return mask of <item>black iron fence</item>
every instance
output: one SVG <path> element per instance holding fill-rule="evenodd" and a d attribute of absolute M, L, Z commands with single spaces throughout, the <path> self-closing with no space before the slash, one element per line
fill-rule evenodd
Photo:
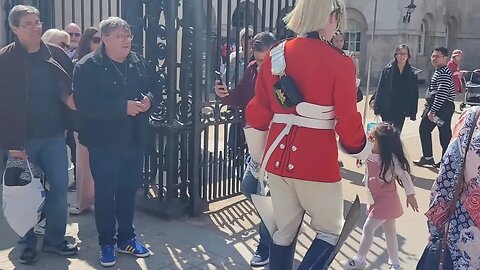
<path fill-rule="evenodd" d="M 286 30 L 282 19 L 293 7 L 296 1 L 282 0 L 252 0 L 248 1 L 232 0 L 216 1 L 212 0 L 194 1 L 183 1 L 183 31 L 182 54 L 187 59 L 193 59 L 192 63 L 181 61 L 186 77 L 180 76 L 181 81 L 185 83 L 184 87 L 180 87 L 180 93 L 192 96 L 192 107 L 193 115 L 191 119 L 193 126 L 191 133 L 192 144 L 190 161 L 193 178 L 186 178 L 190 181 L 189 192 L 193 203 L 192 207 L 193 213 L 198 213 L 203 202 L 212 202 L 236 195 L 240 192 L 240 184 L 244 171 L 247 151 L 243 137 L 242 127 L 244 122 L 242 111 L 223 105 L 213 92 L 214 82 L 214 72 L 218 70 L 224 74 L 224 80 L 233 87 L 241 77 L 239 71 L 247 66 L 248 60 L 243 64 L 239 63 L 243 52 L 243 59 L 249 59 L 248 51 L 242 49 L 248 41 L 248 37 L 262 31 L 270 31 L 275 33 L 278 39 L 282 39 L 291 34 Z M 243 28 L 251 28 L 252 34 L 247 29 L 243 42 L 240 37 Z"/>
<path fill-rule="evenodd" d="M 32 2 L 39 7 L 46 31 L 50 26 L 62 29 L 70 22 L 75 22 L 84 28 L 98 24 L 101 19 L 111 15 L 124 17 L 131 25 L 134 38 L 134 49 L 143 52 L 148 62 L 149 71 L 156 79 L 155 95 L 160 100 L 151 118 L 152 136 L 145 159 L 144 192 L 139 205 L 166 217 L 173 217 L 185 214 L 198 215 L 208 203 L 238 195 L 248 153 L 243 137 L 242 127 L 244 122 L 243 111 L 222 104 L 214 93 L 214 71 L 221 71 L 224 81 L 232 87 L 241 79 L 242 70 L 247 66 L 250 56 L 248 50 L 243 50 L 250 35 L 263 31 L 272 31 L 280 40 L 291 34 L 286 30 L 282 19 L 295 4 L 294 0 L 120 0 L 115 1 L 107 0 L 38 0 L 34 1 L 8 1 L 5 6 L 5 12 L 15 4 Z M 244 28 L 251 29 L 246 31 L 245 42 L 240 39 L 240 33 Z"/>

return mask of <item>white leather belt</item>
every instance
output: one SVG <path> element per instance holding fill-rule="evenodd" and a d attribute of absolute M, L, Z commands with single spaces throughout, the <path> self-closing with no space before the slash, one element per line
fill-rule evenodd
<path fill-rule="evenodd" d="M 283 138 L 288 134 L 293 126 L 322 130 L 330 130 L 334 128 L 335 123 L 335 119 L 329 117 L 334 116 L 333 112 L 327 113 L 321 116 L 328 119 L 319 119 L 309 118 L 292 114 L 274 114 L 271 124 L 272 123 L 286 124 L 284 128 L 278 135 L 270 146 L 265 154 L 263 159 L 262 164 L 260 171 L 260 177 L 264 176 L 265 172 L 266 165 L 270 157 L 275 149 L 280 143 Z M 260 194 L 265 195 L 265 188 L 262 184 Z"/>
<path fill-rule="evenodd" d="M 291 126 L 295 126 L 308 128 L 315 129 L 325 129 L 329 130 L 334 128 L 334 119 L 319 119 L 309 118 L 292 114 L 274 114 L 272 121 L 272 123 L 278 123 L 285 124 L 291 128 Z"/>

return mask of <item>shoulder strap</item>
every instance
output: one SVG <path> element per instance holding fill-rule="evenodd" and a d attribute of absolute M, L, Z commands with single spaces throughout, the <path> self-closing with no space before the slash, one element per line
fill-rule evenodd
<path fill-rule="evenodd" d="M 270 53 L 272 68 L 272 74 L 276 76 L 280 76 L 280 77 L 285 75 L 286 66 L 285 53 L 285 46 L 287 42 L 287 40 L 285 40 L 275 47 L 271 49 Z"/>
<path fill-rule="evenodd" d="M 480 108 L 476 110 L 473 122 L 473 125 L 470 131 L 469 130 L 468 140 L 465 151 L 462 165 L 462 169 L 459 176 L 458 181 L 455 186 L 454 195 L 453 200 L 452 198 L 452 203 L 449 208 L 449 216 L 451 216 L 455 210 L 455 205 L 458 200 L 459 200 L 461 193 L 463 185 L 464 179 L 464 175 L 468 150 L 470 146 L 473 136 L 474 132 L 476 128 L 477 122 L 480 116 Z"/>
<path fill-rule="evenodd" d="M 460 198 L 463 188 L 463 184 L 465 180 L 465 175 L 464 175 L 468 151 L 473 137 L 474 132 L 476 128 L 478 120 L 480 116 L 480 108 L 476 109 L 476 110 L 473 122 L 473 125 L 469 133 L 468 141 L 466 147 L 461 171 L 459 175 L 458 180 L 455 186 L 454 192 L 454 196 L 448 210 L 448 218 L 444 233 L 442 242 L 442 246 L 440 254 L 440 260 L 439 269 L 442 270 L 444 269 L 445 253 L 447 249 L 448 235 L 449 228 L 452 217 L 455 211 L 456 205 Z"/>

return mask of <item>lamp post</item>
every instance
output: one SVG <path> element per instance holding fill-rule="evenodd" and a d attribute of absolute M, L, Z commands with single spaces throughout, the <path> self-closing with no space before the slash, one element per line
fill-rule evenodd
<path fill-rule="evenodd" d="M 368 66 L 367 81 L 365 100 L 364 110 L 363 117 L 363 122 L 365 126 L 366 124 L 366 119 L 368 110 L 369 102 L 368 98 L 370 93 L 371 80 L 372 62 L 372 58 L 374 50 L 375 39 L 376 27 L 377 14 L 378 4 L 378 0 L 375 0 L 374 11 L 374 15 L 373 26 L 371 44 L 369 52 Z"/>
<path fill-rule="evenodd" d="M 411 17 L 411 15 L 415 10 L 417 6 L 414 4 L 414 0 L 411 0 L 411 3 L 407 6 L 405 7 L 407 10 L 406 14 L 403 17 L 403 22 L 406 23 L 410 23 Z"/>

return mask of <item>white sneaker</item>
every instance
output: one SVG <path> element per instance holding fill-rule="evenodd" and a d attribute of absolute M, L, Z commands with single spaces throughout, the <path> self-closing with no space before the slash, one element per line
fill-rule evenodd
<path fill-rule="evenodd" d="M 351 260 L 343 261 L 341 263 L 341 267 L 342 265 L 343 269 L 350 270 L 364 270 L 366 266 L 366 262 L 359 262 L 353 259 L 349 259 Z"/>
<path fill-rule="evenodd" d="M 389 264 L 389 270 L 400 270 L 401 269 L 400 266 L 401 265 L 395 264 Z"/>
<path fill-rule="evenodd" d="M 34 229 L 34 233 L 38 235 L 43 235 L 45 234 L 45 230 L 46 220 L 45 218 L 43 219 L 35 225 Z"/>
<path fill-rule="evenodd" d="M 79 215 L 86 212 L 93 210 L 93 207 L 83 210 L 81 210 L 76 206 L 72 206 L 68 208 L 70 209 L 68 210 L 70 215 Z"/>

